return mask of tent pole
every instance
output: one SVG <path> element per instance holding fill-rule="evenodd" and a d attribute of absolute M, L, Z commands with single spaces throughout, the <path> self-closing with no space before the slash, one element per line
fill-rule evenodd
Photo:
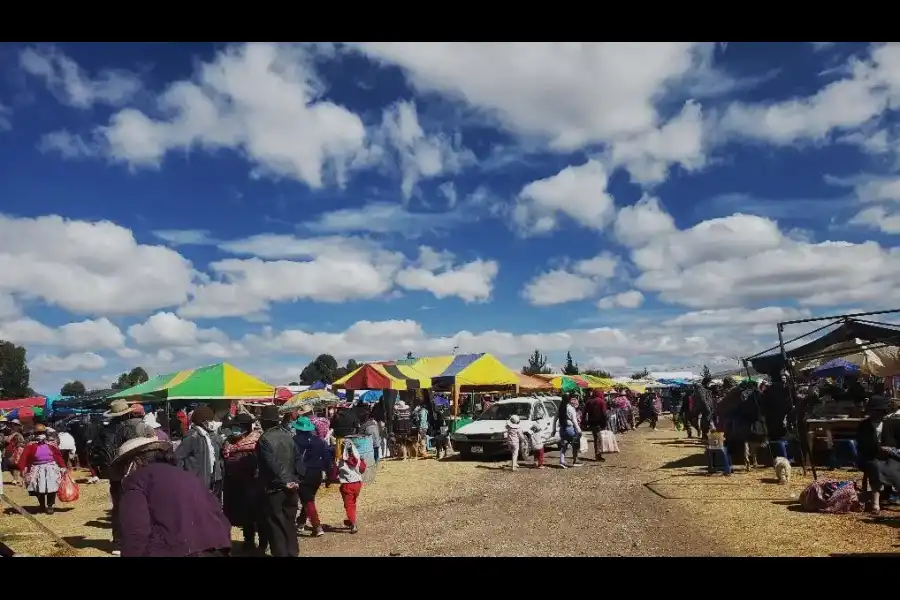
<path fill-rule="evenodd" d="M 454 417 L 459 417 L 459 386 L 454 383 L 451 392 L 452 411 Z"/>
<path fill-rule="evenodd" d="M 787 379 L 786 384 L 791 406 L 795 414 L 795 429 L 800 439 L 798 440 L 800 449 L 802 470 L 804 475 L 806 474 L 806 463 L 808 458 L 815 482 L 817 475 L 808 438 L 804 429 L 801 424 L 805 415 L 801 415 L 796 411 L 797 401 L 793 384 L 794 377 L 793 366 L 788 360 L 785 349 L 783 332 L 784 328 L 784 324 L 780 323 L 777 325 L 781 357 L 787 371 Z"/>

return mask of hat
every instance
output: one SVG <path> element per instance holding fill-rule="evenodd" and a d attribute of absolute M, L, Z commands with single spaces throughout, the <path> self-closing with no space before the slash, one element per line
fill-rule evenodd
<path fill-rule="evenodd" d="M 513 424 L 518 424 L 520 421 L 520 419 L 518 415 L 514 414 L 509 419 L 509 421 Z"/>
<path fill-rule="evenodd" d="M 409 408 L 407 404 L 402 400 L 398 400 L 395 404 L 395 409 L 405 410 Z"/>
<path fill-rule="evenodd" d="M 154 414 L 151 413 L 144 416 L 143 421 L 145 424 L 155 429 L 161 428 L 161 425 Z"/>
<path fill-rule="evenodd" d="M 259 420 L 269 422 L 280 422 L 281 418 L 278 407 L 271 405 L 267 405 L 262 408 Z"/>
<path fill-rule="evenodd" d="M 35 425 L 34 424 L 33 432 L 36 433 L 44 433 L 48 430 L 44 424 L 39 423 Z"/>
<path fill-rule="evenodd" d="M 873 395 L 869 400 L 866 407 L 867 412 L 888 412 L 892 410 L 891 402 L 887 397 L 880 395 Z"/>
<path fill-rule="evenodd" d="M 191 422 L 195 424 L 204 424 L 213 421 L 215 417 L 213 410 L 209 407 L 205 405 L 201 405 L 194 410 L 191 415 Z"/>
<path fill-rule="evenodd" d="M 302 416 L 303 415 L 307 415 L 313 413 L 314 410 L 311 404 L 307 403 L 302 403 L 297 410 L 297 413 Z"/>
<path fill-rule="evenodd" d="M 232 421 L 232 425 L 250 425 L 254 422 L 254 418 L 252 416 L 245 413 L 240 413 L 236 415 Z"/>
<path fill-rule="evenodd" d="M 144 406 L 140 404 L 136 403 L 131 406 L 131 413 L 133 417 L 144 417 L 146 413 Z"/>
<path fill-rule="evenodd" d="M 139 437 L 125 441 L 119 448 L 114 462 L 119 462 L 133 457 L 138 454 L 153 450 L 167 449 L 171 447 L 171 443 L 158 440 L 156 437 Z"/>
<path fill-rule="evenodd" d="M 123 399 L 112 400 L 109 410 L 103 413 L 103 417 L 112 418 L 122 416 L 132 411 L 132 407 Z"/>
<path fill-rule="evenodd" d="M 20 420 L 16 418 L 17 419 L 13 419 L 9 422 L 12 424 L 21 425 L 21 421 Z"/>
<path fill-rule="evenodd" d="M 310 432 L 315 431 L 315 427 L 312 423 L 308 417 L 302 416 L 292 423 L 292 428 L 297 431 L 306 432 Z"/>

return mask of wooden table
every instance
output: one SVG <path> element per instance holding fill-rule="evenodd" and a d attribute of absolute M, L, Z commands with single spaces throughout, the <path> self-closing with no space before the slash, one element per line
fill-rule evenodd
<path fill-rule="evenodd" d="M 843 432 L 852 433 L 854 437 L 859 425 L 864 419 L 862 418 L 821 419 L 810 419 L 806 421 L 808 428 L 808 441 L 810 452 L 813 450 L 813 444 L 816 434 L 824 431 L 827 448 L 832 451 L 834 442 L 833 433 L 836 429 Z"/>

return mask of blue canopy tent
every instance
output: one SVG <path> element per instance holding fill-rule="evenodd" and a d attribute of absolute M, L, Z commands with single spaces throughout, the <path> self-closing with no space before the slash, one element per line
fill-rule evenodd
<path fill-rule="evenodd" d="M 308 389 L 311 390 L 320 390 L 328 388 L 327 387 L 323 380 L 322 382 L 321 380 L 313 383 Z"/>
<path fill-rule="evenodd" d="M 834 377 L 857 376 L 860 374 L 860 367 L 843 359 L 833 359 L 814 369 L 810 375 L 821 378 L 828 377 Z"/>
<path fill-rule="evenodd" d="M 383 391 L 379 390 L 371 390 L 363 393 L 359 398 L 359 403 L 373 404 L 378 402 L 383 396 Z"/>

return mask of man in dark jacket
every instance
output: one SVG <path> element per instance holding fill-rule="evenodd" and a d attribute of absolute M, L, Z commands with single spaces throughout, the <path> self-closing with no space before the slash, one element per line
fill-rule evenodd
<path fill-rule="evenodd" d="M 596 461 L 604 462 L 606 458 L 602 457 L 600 436 L 602 431 L 606 429 L 607 425 L 607 406 L 602 396 L 602 392 L 595 391 L 593 396 L 586 401 L 584 411 L 587 427 L 592 431 L 595 454 Z"/>
<path fill-rule="evenodd" d="M 119 556 L 122 532 L 119 511 L 121 488 L 121 483 L 124 477 L 120 462 L 112 462 L 115 458 L 120 447 L 128 440 L 143 437 L 157 439 L 154 430 L 142 421 L 145 414 L 143 406 L 139 404 L 130 405 L 124 400 L 114 400 L 109 409 L 103 416 L 109 419 L 108 431 L 113 434 L 102 436 L 102 443 L 111 445 L 105 450 L 112 464 L 108 465 L 107 473 L 109 481 L 109 488 L 112 505 L 112 512 L 111 516 L 113 543 L 113 554 Z"/>
<path fill-rule="evenodd" d="M 191 427 L 175 451 L 176 460 L 183 469 L 196 475 L 217 498 L 222 498 L 223 466 L 220 438 L 216 433 L 212 431 L 211 423 L 214 419 L 213 410 L 207 406 L 199 406 L 191 414 Z"/>
<path fill-rule="evenodd" d="M 331 421 L 331 427 L 335 441 L 335 457 L 341 456 L 343 451 L 343 439 L 350 435 L 358 434 L 362 426 L 356 411 L 346 406 L 339 406 L 337 412 Z"/>
<path fill-rule="evenodd" d="M 267 406 L 262 409 L 259 421 L 264 430 L 257 447 L 258 457 L 259 483 L 261 487 L 261 503 L 262 525 L 266 532 L 272 557 L 295 557 L 299 555 L 299 545 L 295 522 L 299 505 L 298 490 L 298 479 L 295 469 L 295 454 L 293 438 L 286 425 L 287 415 L 284 420 L 280 417 L 277 406 Z"/>
<path fill-rule="evenodd" d="M 695 386 L 694 395 L 694 404 L 693 409 L 697 418 L 701 436 L 704 441 L 708 438 L 712 416 L 713 401 L 709 389 L 711 378 L 705 377 L 700 384 Z"/>

